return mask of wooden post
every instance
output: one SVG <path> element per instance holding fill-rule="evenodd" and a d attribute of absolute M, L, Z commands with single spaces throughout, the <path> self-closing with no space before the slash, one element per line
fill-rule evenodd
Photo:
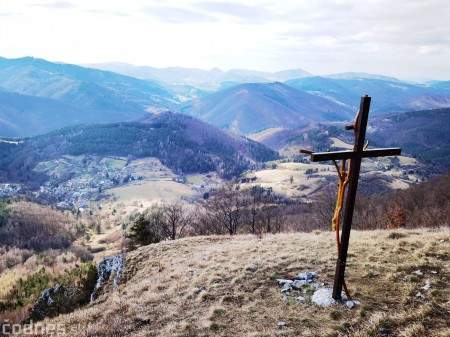
<path fill-rule="evenodd" d="M 351 160 L 351 164 L 349 167 L 349 181 L 348 190 L 345 203 L 343 224 L 341 238 L 341 245 L 337 262 L 336 267 L 333 291 L 333 299 L 337 300 L 341 298 L 341 296 L 344 279 L 349 241 L 356 196 L 361 164 L 362 156 L 358 156 Z M 356 126 L 355 150 L 358 154 L 362 153 L 364 145 L 366 131 L 371 98 L 366 96 L 361 99 L 360 110 Z"/>
<path fill-rule="evenodd" d="M 350 159 L 349 172 L 349 180 L 345 203 L 343 223 L 340 245 L 339 255 L 337 260 L 333 290 L 333 299 L 340 300 L 344 281 L 347 256 L 354 209 L 362 158 L 397 155 L 401 155 L 401 149 L 397 148 L 364 150 L 364 145 L 371 99 L 367 95 L 361 98 L 360 108 L 355 125 L 346 127 L 347 130 L 355 129 L 355 142 L 353 151 L 343 151 L 316 153 L 306 150 L 301 150 L 302 153 L 307 153 L 311 154 L 311 161 L 315 162 L 331 160 L 343 160 Z"/>

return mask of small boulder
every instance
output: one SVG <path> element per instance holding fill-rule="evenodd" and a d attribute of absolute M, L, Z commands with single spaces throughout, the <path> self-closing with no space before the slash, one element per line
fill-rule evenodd
<path fill-rule="evenodd" d="M 290 286 L 285 286 L 281 289 L 281 293 L 286 294 L 288 294 L 290 292 L 291 288 Z"/>
<path fill-rule="evenodd" d="M 431 287 L 430 281 L 428 280 L 426 280 L 424 287 L 421 288 L 424 290 L 429 290 Z"/>
<path fill-rule="evenodd" d="M 283 286 L 287 284 L 289 285 L 293 283 L 293 281 L 292 280 L 282 279 L 277 279 L 278 284 L 281 286 Z"/>
<path fill-rule="evenodd" d="M 316 304 L 323 307 L 326 307 L 337 304 L 337 301 L 333 299 L 332 294 L 333 290 L 330 288 L 322 288 L 315 291 L 311 298 L 311 301 Z M 342 292 L 341 297 L 342 301 L 346 301 L 347 299 L 346 295 Z"/>
<path fill-rule="evenodd" d="M 302 286 L 307 284 L 309 283 L 305 280 L 295 280 L 291 285 L 294 289 L 298 290 L 302 289 Z"/>
<path fill-rule="evenodd" d="M 317 278 L 317 274 L 314 272 L 307 272 L 299 274 L 295 277 L 298 280 L 313 280 Z"/>
<path fill-rule="evenodd" d="M 351 309 L 355 307 L 355 305 L 356 305 L 354 301 L 350 300 L 348 301 L 346 301 L 346 306 Z"/>
<path fill-rule="evenodd" d="M 306 298 L 302 296 L 300 296 L 295 299 L 295 300 L 297 304 L 300 304 L 305 302 L 306 300 Z"/>

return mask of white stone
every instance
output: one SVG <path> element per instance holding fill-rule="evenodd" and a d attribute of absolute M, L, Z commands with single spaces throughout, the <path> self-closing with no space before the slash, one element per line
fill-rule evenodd
<path fill-rule="evenodd" d="M 298 274 L 296 277 L 297 280 L 312 280 L 317 278 L 317 274 L 314 272 L 304 272 L 306 273 Z"/>
<path fill-rule="evenodd" d="M 323 288 L 316 291 L 315 291 L 311 298 L 311 301 L 316 304 L 323 307 L 327 307 L 332 305 L 336 305 L 338 303 L 332 298 L 332 294 L 333 290 L 330 288 Z M 342 300 L 347 300 L 347 298 L 343 292 L 342 295 Z"/>
<path fill-rule="evenodd" d="M 285 294 L 289 293 L 291 289 L 290 286 L 285 286 L 282 290 L 281 288 L 281 293 Z"/>
<path fill-rule="evenodd" d="M 302 303 L 306 301 L 306 298 L 302 296 L 300 296 L 295 299 L 297 304 L 298 304 Z"/>
<path fill-rule="evenodd" d="M 346 302 L 346 306 L 351 309 L 354 307 L 355 307 L 355 302 L 351 300 L 350 300 Z"/>
<path fill-rule="evenodd" d="M 424 274 L 419 270 L 417 270 L 411 273 L 414 274 L 418 276 L 422 276 Z"/>
<path fill-rule="evenodd" d="M 278 284 L 282 286 L 283 286 L 287 284 L 289 285 L 293 283 L 293 281 L 292 280 L 282 279 L 277 279 Z"/>
<path fill-rule="evenodd" d="M 295 280 L 291 285 L 293 288 L 298 290 L 302 288 L 302 285 L 308 284 L 309 283 L 305 280 Z"/>
<path fill-rule="evenodd" d="M 285 322 L 278 322 L 277 326 L 278 324 L 278 327 L 283 328 L 281 327 L 286 327 L 287 325 L 287 323 Z"/>

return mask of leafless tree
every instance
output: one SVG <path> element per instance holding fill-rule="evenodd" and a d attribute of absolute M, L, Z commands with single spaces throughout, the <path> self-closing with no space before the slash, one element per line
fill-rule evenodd
<path fill-rule="evenodd" d="M 260 212 L 261 212 L 260 221 L 264 230 L 268 233 L 272 233 L 281 232 L 282 226 L 284 221 L 284 217 L 282 208 L 278 205 L 274 204 L 267 204 L 262 206 Z"/>
<path fill-rule="evenodd" d="M 235 235 L 240 227 L 245 223 L 246 217 L 247 207 L 249 203 L 249 196 L 236 190 L 230 185 L 220 189 L 212 194 L 209 199 L 204 202 L 204 208 L 210 220 L 219 224 L 231 235 Z"/>
<path fill-rule="evenodd" d="M 164 222 L 163 220 L 163 228 L 164 236 L 173 240 L 183 237 L 188 226 L 192 223 L 193 219 L 192 214 L 188 211 L 186 207 L 179 202 L 177 202 L 170 204 L 162 204 Z"/>

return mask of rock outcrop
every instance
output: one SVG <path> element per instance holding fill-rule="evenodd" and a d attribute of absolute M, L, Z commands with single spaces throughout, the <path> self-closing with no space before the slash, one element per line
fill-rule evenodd
<path fill-rule="evenodd" d="M 43 291 L 41 297 L 37 299 L 34 305 L 30 311 L 29 319 L 36 321 L 41 320 L 47 317 L 54 317 L 60 314 L 68 313 L 76 309 L 85 303 L 85 295 L 79 288 L 66 288 L 62 285 L 58 283 L 54 288 L 48 288 Z"/>
<path fill-rule="evenodd" d="M 122 254 L 120 254 L 115 256 L 106 258 L 99 262 L 98 267 L 98 279 L 94 290 L 91 296 L 91 302 L 98 298 L 101 295 L 107 293 L 111 290 L 113 290 L 117 287 L 121 280 L 125 264 L 125 256 Z"/>

